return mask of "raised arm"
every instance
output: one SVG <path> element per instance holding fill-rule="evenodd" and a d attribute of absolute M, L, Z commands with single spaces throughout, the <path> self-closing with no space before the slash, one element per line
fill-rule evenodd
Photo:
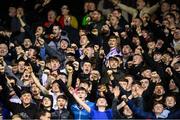
<path fill-rule="evenodd" d="M 72 67 L 68 65 L 67 64 L 66 69 L 68 73 L 68 78 L 67 85 L 68 89 L 72 84 L 72 80 L 73 72 L 74 71 Z"/>
<path fill-rule="evenodd" d="M 41 84 L 38 79 L 34 74 L 35 73 L 31 72 L 31 76 L 33 79 L 38 88 L 44 93 L 42 94 L 49 94 L 48 90 L 43 86 Z"/>
<path fill-rule="evenodd" d="M 130 7 L 119 2 L 121 1 L 118 0 L 112 0 L 112 3 L 116 6 L 120 8 L 122 10 L 132 15 L 133 19 L 134 18 L 137 16 L 138 12 L 135 8 Z"/>
<path fill-rule="evenodd" d="M 83 101 L 78 97 L 74 90 L 75 89 L 71 87 L 70 86 L 69 91 L 73 96 L 78 103 L 79 104 L 88 112 L 92 111 L 91 110 L 91 108 Z"/>

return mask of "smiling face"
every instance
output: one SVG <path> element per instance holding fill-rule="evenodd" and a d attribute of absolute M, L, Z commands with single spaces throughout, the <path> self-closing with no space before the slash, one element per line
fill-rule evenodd
<path fill-rule="evenodd" d="M 62 50 L 66 50 L 68 48 L 68 44 L 70 44 L 66 41 L 68 40 L 64 40 L 62 39 L 60 43 L 60 47 Z"/>
<path fill-rule="evenodd" d="M 119 65 L 119 64 L 118 60 L 110 59 L 109 62 L 109 67 L 113 69 L 116 69 Z"/>
<path fill-rule="evenodd" d="M 29 48 L 32 44 L 31 40 L 29 38 L 25 38 L 23 44 L 23 45 L 25 48 Z"/>
<path fill-rule="evenodd" d="M 30 104 L 32 98 L 30 93 L 24 93 L 21 97 L 22 103 L 28 105 L 26 104 Z"/>

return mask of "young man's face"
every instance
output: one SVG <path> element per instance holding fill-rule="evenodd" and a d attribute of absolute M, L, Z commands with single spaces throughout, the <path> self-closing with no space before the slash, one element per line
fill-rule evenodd
<path fill-rule="evenodd" d="M 176 90 L 177 88 L 177 87 L 173 80 L 171 79 L 169 83 L 169 90 Z"/>
<path fill-rule="evenodd" d="M 154 94 L 159 95 L 163 95 L 165 92 L 163 86 L 159 85 L 157 86 L 156 86 L 154 90 Z"/>
<path fill-rule="evenodd" d="M 45 97 L 43 100 L 43 103 L 42 101 L 43 106 L 47 108 L 47 107 L 51 107 L 52 102 L 51 101 L 49 98 Z"/>
<path fill-rule="evenodd" d="M 119 63 L 117 60 L 111 59 L 110 61 L 109 59 L 109 64 L 110 68 L 115 69 L 118 67 Z"/>
<path fill-rule="evenodd" d="M 118 25 L 119 21 L 119 19 L 115 16 L 111 16 L 110 19 L 110 23 L 113 27 L 114 26 Z"/>
<path fill-rule="evenodd" d="M 142 56 L 138 55 L 134 55 L 136 56 L 133 56 L 133 63 L 134 65 L 138 65 L 143 61 Z"/>
<path fill-rule="evenodd" d="M 81 37 L 80 35 L 80 44 L 81 46 L 86 45 L 87 45 L 88 41 L 88 39 L 86 35 L 82 35 Z"/>
<path fill-rule="evenodd" d="M 149 86 L 149 80 L 147 79 L 144 79 L 140 80 L 140 81 L 142 88 L 146 90 Z"/>
<path fill-rule="evenodd" d="M 34 84 L 32 84 L 31 89 L 32 95 L 35 96 L 40 94 L 40 89 Z"/>
<path fill-rule="evenodd" d="M 36 30 L 35 34 L 37 38 L 44 34 L 45 34 L 44 30 L 42 26 L 38 26 L 36 29 Z"/>
<path fill-rule="evenodd" d="M 47 16 L 48 18 L 49 23 L 50 22 L 54 22 L 56 18 L 56 13 L 53 11 L 49 11 Z"/>
<path fill-rule="evenodd" d="M 108 44 L 110 48 L 112 48 L 117 47 L 118 41 L 117 43 L 117 39 L 113 38 L 111 38 L 110 40 L 109 38 Z"/>
<path fill-rule="evenodd" d="M 60 26 L 53 26 L 53 30 L 52 31 L 55 37 L 58 37 L 60 35 L 61 31 L 62 30 L 58 27 Z"/>
<path fill-rule="evenodd" d="M 56 93 L 60 92 L 59 84 L 57 83 L 53 83 L 52 86 L 52 90 L 55 94 Z"/>
<path fill-rule="evenodd" d="M 94 49 L 92 47 L 88 47 L 84 49 L 84 54 L 86 54 L 90 59 L 93 55 L 94 57 Z"/>
<path fill-rule="evenodd" d="M 21 97 L 22 103 L 26 104 L 30 104 L 32 98 L 30 93 L 24 93 Z"/>
<path fill-rule="evenodd" d="M 18 66 L 18 71 L 21 73 L 23 73 L 25 69 L 25 62 L 23 61 L 19 61 Z"/>
<path fill-rule="evenodd" d="M 151 78 L 151 70 L 149 69 L 145 70 L 144 70 L 141 75 L 146 78 Z"/>
<path fill-rule="evenodd" d="M 177 29 L 175 30 L 173 35 L 175 40 L 178 41 L 180 41 L 180 29 Z"/>
<path fill-rule="evenodd" d="M 8 51 L 8 46 L 5 44 L 0 44 L 0 56 L 2 56 L 2 57 L 7 55 Z"/>
<path fill-rule="evenodd" d="M 170 96 L 168 96 L 167 98 L 166 96 L 165 102 L 166 106 L 170 108 L 174 107 L 176 103 L 176 101 L 174 97 Z"/>
<path fill-rule="evenodd" d="M 68 42 L 64 40 L 63 39 L 60 43 L 60 47 L 62 50 L 66 50 L 68 47 Z"/>
<path fill-rule="evenodd" d="M 163 112 L 164 108 L 162 104 L 158 104 L 154 105 L 153 109 L 154 113 L 159 114 Z"/>
<path fill-rule="evenodd" d="M 63 109 L 67 104 L 67 101 L 64 99 L 61 98 L 57 99 L 57 105 L 59 109 Z"/>
<path fill-rule="evenodd" d="M 60 66 L 60 64 L 58 60 L 51 60 L 51 63 L 50 61 L 52 71 L 58 70 Z"/>
<path fill-rule="evenodd" d="M 140 89 L 141 86 L 137 84 L 133 84 L 131 90 L 132 91 L 132 95 L 136 97 L 137 95 L 138 97 L 138 93 L 137 90 Z"/>
<path fill-rule="evenodd" d="M 105 98 L 99 98 L 97 101 L 96 106 L 101 107 L 106 107 L 107 106 L 107 102 Z"/>
<path fill-rule="evenodd" d="M 84 101 L 86 99 L 87 95 L 86 91 L 84 90 L 78 90 L 77 93 L 78 97 L 82 100 Z"/>
<path fill-rule="evenodd" d="M 83 69 L 82 67 L 83 71 L 83 73 L 88 74 L 91 72 L 91 63 L 87 62 L 86 61 L 83 65 Z"/>
<path fill-rule="evenodd" d="M 33 58 L 36 54 L 36 50 L 32 48 L 31 47 L 28 51 L 28 54 L 29 58 Z"/>
<path fill-rule="evenodd" d="M 161 61 L 162 55 L 160 54 L 154 54 L 153 58 L 155 62 L 157 62 Z"/>
<path fill-rule="evenodd" d="M 29 48 L 32 44 L 31 40 L 29 38 L 25 38 L 23 44 L 25 48 Z"/>
<path fill-rule="evenodd" d="M 122 49 L 122 50 L 123 55 L 129 55 L 127 54 L 131 53 L 132 50 L 129 45 L 124 45 Z"/>
<path fill-rule="evenodd" d="M 161 12 L 165 13 L 165 12 L 169 11 L 170 7 L 170 5 L 166 2 L 165 2 L 161 4 Z"/>
<path fill-rule="evenodd" d="M 136 46 L 140 45 L 140 41 L 138 37 L 134 36 L 132 39 L 133 44 L 138 45 Z"/>

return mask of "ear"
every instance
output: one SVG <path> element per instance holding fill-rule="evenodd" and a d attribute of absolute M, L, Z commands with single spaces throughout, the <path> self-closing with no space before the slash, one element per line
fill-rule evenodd
<path fill-rule="evenodd" d="M 22 95 L 20 98 L 21 102 L 22 100 Z"/>
<path fill-rule="evenodd" d="M 87 93 L 86 92 L 85 99 L 87 97 Z"/>

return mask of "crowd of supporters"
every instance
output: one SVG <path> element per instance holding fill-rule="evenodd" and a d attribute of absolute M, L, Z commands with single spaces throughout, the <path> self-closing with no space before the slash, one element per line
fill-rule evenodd
<path fill-rule="evenodd" d="M 180 79 L 180 7 L 176 1 L 157 0 L 152 4 L 147 0 L 134 0 L 136 6 L 130 6 L 120 0 L 99 0 L 95 1 L 89 0 L 84 0 L 83 9 L 84 12 L 77 16 L 72 14 L 70 5 L 61 3 L 63 5 L 55 9 L 53 0 L 35 0 L 30 4 L 34 7 L 27 9 L 27 4 L 23 4 L 19 5 L 9 4 L 7 19 L 0 18 L 0 104 L 1 118 L 17 120 L 26 119 L 38 119 L 42 120 L 57 119 L 149 119 L 175 119 L 180 118 Z"/>

